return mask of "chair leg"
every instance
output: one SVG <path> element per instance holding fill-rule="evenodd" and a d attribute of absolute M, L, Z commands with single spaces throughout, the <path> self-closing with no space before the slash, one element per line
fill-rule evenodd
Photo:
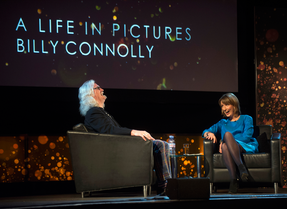
<path fill-rule="evenodd" d="M 89 197 L 91 194 L 91 192 L 81 192 L 82 199 L 83 198 L 85 198 L 85 194 L 87 193 Z"/>
<path fill-rule="evenodd" d="M 212 195 L 213 189 L 213 183 L 210 183 L 210 195 Z"/>
<path fill-rule="evenodd" d="M 278 183 L 276 182 L 274 182 L 274 191 L 276 195 L 278 192 Z"/>
<path fill-rule="evenodd" d="M 148 187 L 148 194 L 150 197 L 151 193 L 152 187 L 150 184 Z"/>
<path fill-rule="evenodd" d="M 148 185 L 144 185 L 143 187 L 143 191 L 144 197 L 147 197 L 148 195 Z"/>

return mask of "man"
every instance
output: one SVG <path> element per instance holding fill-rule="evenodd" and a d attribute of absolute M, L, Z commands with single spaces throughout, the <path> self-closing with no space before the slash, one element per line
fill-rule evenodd
<path fill-rule="evenodd" d="M 104 94 L 104 90 L 93 80 L 89 80 L 84 83 L 79 89 L 80 110 L 80 114 L 85 117 L 84 123 L 88 131 L 92 132 L 110 134 L 124 135 L 139 136 L 143 138 L 143 140 L 153 140 L 154 163 L 157 176 L 158 180 L 158 195 L 165 195 L 165 190 L 168 177 L 171 178 L 171 170 L 169 156 L 169 147 L 167 142 L 160 140 L 156 140 L 146 131 L 131 129 L 122 127 L 115 121 L 113 117 L 104 110 L 105 102 L 107 98 Z"/>

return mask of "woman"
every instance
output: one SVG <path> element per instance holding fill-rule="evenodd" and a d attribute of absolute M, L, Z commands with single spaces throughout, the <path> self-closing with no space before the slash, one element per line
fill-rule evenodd
<path fill-rule="evenodd" d="M 232 93 L 227 93 L 222 96 L 219 100 L 219 104 L 221 108 L 221 113 L 227 119 L 222 119 L 208 129 L 204 130 L 202 136 L 209 140 L 213 140 L 213 143 L 217 143 L 216 135 L 220 134 L 222 141 L 220 144 L 219 152 L 223 155 L 224 162 L 229 172 L 230 177 L 231 181 L 230 184 L 229 193 L 236 193 L 238 188 L 238 183 L 236 175 L 236 168 L 238 168 L 240 175 L 241 180 L 248 181 L 249 175 L 245 167 L 242 162 L 241 153 L 254 153 L 258 152 L 258 143 L 256 139 L 252 137 L 254 131 L 253 124 L 253 120 L 251 116 L 247 115 L 241 115 L 240 107 L 238 98 Z"/>

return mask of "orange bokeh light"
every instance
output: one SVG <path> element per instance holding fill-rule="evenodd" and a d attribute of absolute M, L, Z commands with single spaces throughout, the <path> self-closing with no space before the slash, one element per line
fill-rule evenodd
<path fill-rule="evenodd" d="M 62 167 L 62 162 L 58 162 L 57 165 L 58 167 Z"/>
<path fill-rule="evenodd" d="M 55 149 L 56 146 L 55 143 L 51 142 L 49 146 L 51 149 Z"/>
<path fill-rule="evenodd" d="M 38 138 L 39 143 L 42 144 L 46 144 L 48 141 L 48 137 L 44 135 L 40 136 Z"/>
<path fill-rule="evenodd" d="M 18 149 L 18 144 L 13 144 L 13 148 L 16 149 Z"/>
<path fill-rule="evenodd" d="M 43 173 L 39 170 L 36 170 L 35 173 L 35 177 L 39 178 L 37 179 L 41 178 L 42 174 Z"/>
<path fill-rule="evenodd" d="M 21 173 L 23 174 L 21 175 L 27 175 L 28 173 L 27 169 L 23 169 Z"/>

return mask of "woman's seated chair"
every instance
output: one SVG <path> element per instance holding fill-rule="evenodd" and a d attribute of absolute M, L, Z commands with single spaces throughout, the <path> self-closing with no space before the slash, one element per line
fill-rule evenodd
<path fill-rule="evenodd" d="M 255 127 L 254 136 L 257 140 L 259 144 L 259 153 L 252 154 L 244 153 L 242 158 L 247 169 L 250 175 L 250 181 L 257 183 L 273 183 L 275 193 L 279 192 L 278 191 L 278 183 L 282 184 L 281 183 L 281 133 L 276 133 L 272 134 L 272 125 L 260 125 Z M 210 178 L 210 194 L 213 190 L 213 186 L 217 183 L 229 183 L 230 179 L 228 171 L 224 163 L 222 155 L 216 151 L 216 147 L 211 140 L 204 139 L 204 155 L 205 175 Z"/>

